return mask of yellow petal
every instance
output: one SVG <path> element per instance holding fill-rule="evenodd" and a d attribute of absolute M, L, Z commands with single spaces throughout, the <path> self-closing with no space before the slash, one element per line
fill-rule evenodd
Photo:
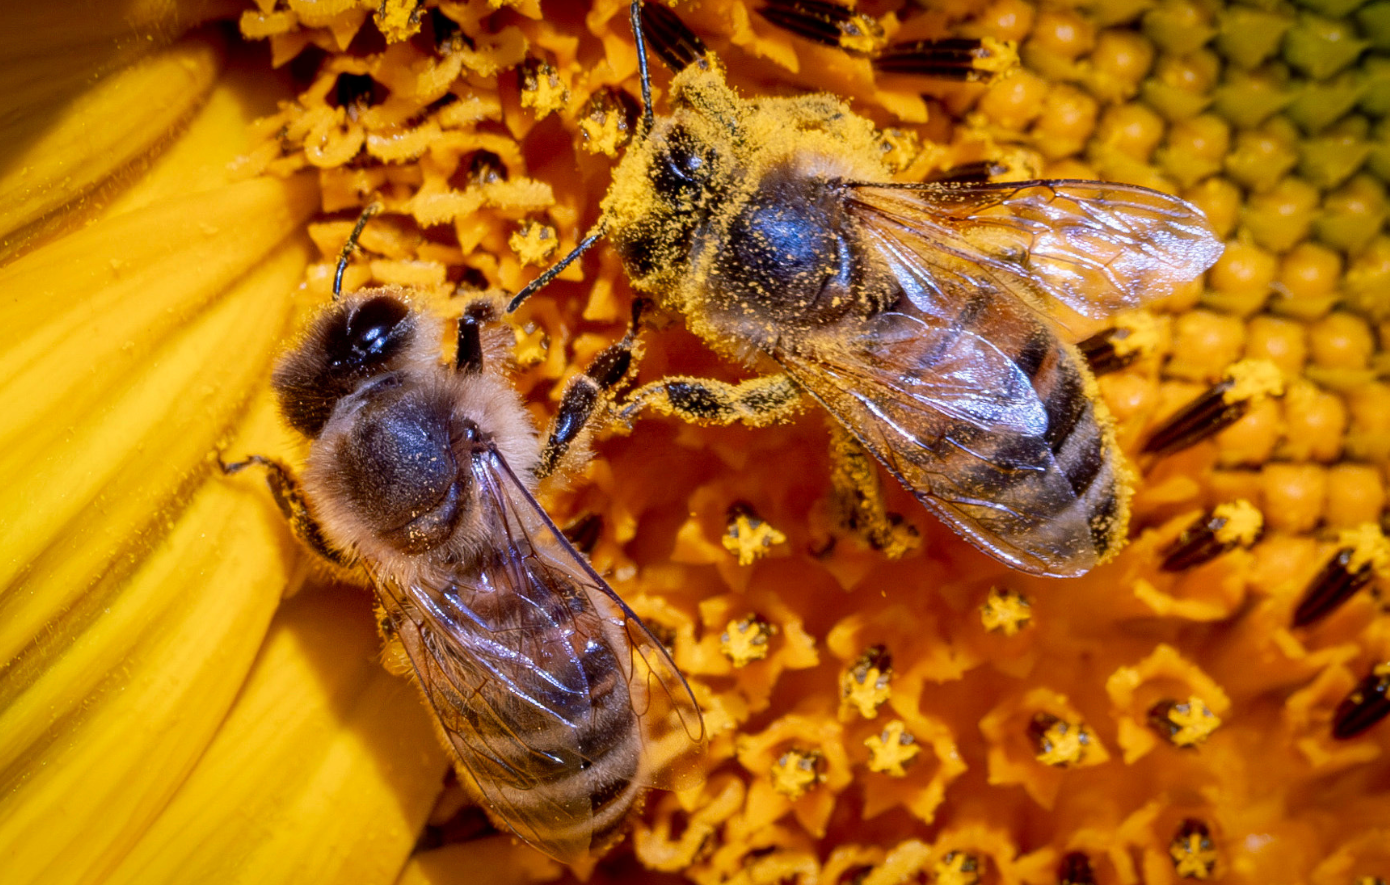
<path fill-rule="evenodd" d="M 447 761 L 416 689 L 405 680 L 388 675 L 375 660 L 378 640 L 363 589 L 333 587 L 303 592 L 282 606 L 249 679 L 212 745 L 172 801 L 107 881 L 108 885 L 200 882 L 314 885 L 388 883 L 396 879 L 437 796 Z"/>
<path fill-rule="evenodd" d="M 0 660 L 11 660 L 103 575 L 119 556 L 133 555 L 158 537 L 161 510 L 187 497 L 190 474 L 209 467 L 209 457 L 267 370 L 282 337 L 293 289 L 308 257 L 298 240 L 267 262 L 265 255 L 297 228 L 313 209 L 316 191 L 311 180 L 257 180 L 156 205 L 111 219 L 67 237 L 0 270 L 0 288 L 9 298 L 0 308 L 0 323 L 16 337 L 0 355 L 0 406 L 8 423 L 0 431 L 0 642 Z M 228 288 L 258 262 L 261 266 L 230 292 Z"/>
<path fill-rule="evenodd" d="M 171 531 L 128 579 L 116 570 L 59 619 L 45 625 L 46 634 L 0 674 L 0 848 L 7 884 L 92 882 L 122 856 L 168 800 L 210 741 L 252 664 L 295 560 L 282 555 L 286 532 L 277 512 L 243 487 L 220 477 L 204 486 Z M 214 328 L 233 317 L 225 310 L 210 312 L 206 323 Z M 263 426 L 276 419 L 267 401 L 258 418 Z"/>
<path fill-rule="evenodd" d="M 222 66 L 223 51 L 218 42 L 194 36 L 150 56 L 99 81 L 69 101 L 55 103 L 42 113 L 29 114 L 6 125 L 5 174 L 0 180 L 0 258 L 16 253 L 35 230 L 27 229 L 51 213 L 81 197 L 166 138 L 174 127 L 204 100 Z"/>

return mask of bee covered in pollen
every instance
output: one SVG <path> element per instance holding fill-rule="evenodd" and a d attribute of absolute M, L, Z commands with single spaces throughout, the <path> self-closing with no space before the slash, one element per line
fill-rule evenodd
<path fill-rule="evenodd" d="M 1015 568 L 1040 575 L 1076 577 L 1117 552 L 1128 535 L 1128 473 L 1084 358 L 1058 333 L 1068 311 L 1095 320 L 1151 302 L 1205 272 L 1224 248 L 1199 210 L 1178 198 L 1138 186 L 1078 180 L 894 182 L 879 158 L 882 146 L 872 124 L 830 95 L 742 99 L 727 85 L 722 67 L 668 11 L 631 4 L 645 104 L 643 128 L 615 170 L 597 227 L 569 257 L 516 295 L 513 308 L 603 235 L 617 248 L 634 287 L 686 321 L 716 351 L 763 373 L 739 385 L 687 376 L 663 379 L 631 392 L 622 416 L 631 421 L 647 409 L 703 424 L 767 424 L 793 416 L 809 394 L 842 425 L 833 448 L 838 459 L 867 463 L 865 449 L 939 518 L 982 550 Z M 654 35 L 656 52 L 678 70 L 668 89 L 669 114 L 653 116 L 643 29 Z M 838 470 L 849 500 L 872 501 L 879 496 L 872 468 Z M 859 526 L 877 545 L 891 548 L 889 522 L 865 503 Z"/>
<path fill-rule="evenodd" d="M 534 497 L 534 485 L 560 460 L 543 449 L 521 400 L 502 372 L 501 350 L 483 328 L 492 304 L 482 300 L 469 305 L 459 322 L 457 354 L 451 365 L 441 362 L 442 322 L 398 287 L 371 288 L 340 297 L 342 273 L 369 209 L 343 251 L 334 285 L 334 301 L 320 309 L 274 373 L 273 384 L 285 421 L 311 442 L 301 476 L 260 455 L 225 467 L 230 474 L 252 464 L 266 467 L 275 499 L 305 544 L 335 565 L 364 572 L 375 592 L 384 637 L 400 647 L 463 781 L 497 822 L 555 859 L 570 863 L 613 843 L 647 787 L 680 788 L 696 784 L 704 724 L 689 688 L 659 641 L 562 535 Z M 602 352 L 576 386 L 600 393 L 627 373 L 627 346 Z"/>

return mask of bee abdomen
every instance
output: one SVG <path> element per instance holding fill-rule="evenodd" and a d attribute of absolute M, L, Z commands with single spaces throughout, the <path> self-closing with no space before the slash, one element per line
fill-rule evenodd
<path fill-rule="evenodd" d="M 509 727 L 523 734 L 530 751 L 525 759 L 505 760 L 534 779 L 534 786 L 527 790 L 504 789 L 509 803 L 528 820 L 545 822 L 547 839 L 554 844 L 582 845 L 587 850 L 598 850 L 618 837 L 629 814 L 644 792 L 639 779 L 643 738 L 639 721 L 633 710 L 623 670 L 608 643 L 591 639 L 579 650 L 578 661 L 589 684 L 587 709 L 573 698 L 543 704 L 560 715 L 528 716 L 511 723 L 494 723 L 494 727 Z"/>
<path fill-rule="evenodd" d="M 1048 423 L 1043 437 L 1075 497 L 1072 501 L 1060 502 L 1056 512 L 1045 515 L 1054 518 L 1085 519 L 1098 559 L 1104 559 L 1118 543 L 1114 517 L 1119 509 L 1120 489 L 1113 441 L 1098 414 L 1080 358 L 1073 348 L 1060 345 L 1039 322 L 1031 332 L 1016 362 L 1029 378 L 1046 412 Z"/>
<path fill-rule="evenodd" d="M 1009 433 L 990 433 L 959 423 L 947 435 L 971 455 L 970 466 L 957 462 L 960 488 L 989 488 L 989 498 L 1005 506 L 1003 511 L 989 514 L 987 526 L 1013 544 L 1026 550 L 1043 551 L 1052 562 L 1046 573 L 1071 574 L 1113 553 L 1123 541 L 1122 496 L 1117 455 L 1112 435 L 1098 413 L 1086 371 L 1077 352 L 1059 341 L 1044 322 L 1020 304 L 983 296 L 964 305 L 953 324 L 994 343 L 1026 375 L 1047 418 L 1046 430 L 1038 437 Z M 1030 466 L 1047 462 L 1046 471 Z"/>

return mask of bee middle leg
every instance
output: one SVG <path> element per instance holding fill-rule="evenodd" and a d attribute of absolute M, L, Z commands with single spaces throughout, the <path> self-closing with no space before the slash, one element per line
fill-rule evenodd
<path fill-rule="evenodd" d="M 640 299 L 634 302 L 630 328 L 624 338 L 601 351 L 582 374 L 573 377 L 566 386 L 556 413 L 552 420 L 536 471 L 537 478 L 544 478 L 554 472 L 586 429 L 590 427 L 596 412 L 608 410 L 613 393 L 629 375 L 636 360 L 640 354 L 637 341 L 639 322 L 648 303 Z"/>
<path fill-rule="evenodd" d="M 873 547 L 883 552 L 888 558 L 895 559 L 920 546 L 920 536 L 914 527 L 886 509 L 880 472 L 876 461 L 844 426 L 837 421 L 831 420 L 831 456 L 832 502 L 838 518 L 845 527 L 859 534 Z"/>
<path fill-rule="evenodd" d="M 729 425 L 737 422 L 756 427 L 788 421 L 804 407 L 804 390 L 786 374 L 773 374 L 735 383 L 684 376 L 669 377 L 640 387 L 628 397 L 619 416 L 630 425 L 646 408 L 698 425 Z"/>
<path fill-rule="evenodd" d="M 251 466 L 260 466 L 267 470 L 267 480 L 273 499 L 289 524 L 292 534 L 315 553 L 335 566 L 350 570 L 356 565 L 352 558 L 329 545 L 318 522 L 309 510 L 298 482 L 283 463 L 264 456 L 251 455 L 244 461 L 229 463 L 218 461 L 225 475 L 233 475 Z"/>

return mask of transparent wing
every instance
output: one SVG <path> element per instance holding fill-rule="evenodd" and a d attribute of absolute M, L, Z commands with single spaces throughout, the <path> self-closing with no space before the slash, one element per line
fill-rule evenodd
<path fill-rule="evenodd" d="M 904 296 L 895 308 L 868 320 L 856 334 L 835 344 L 773 354 L 786 370 L 854 434 L 921 501 L 980 548 L 1020 570 L 1052 576 L 1074 576 L 1094 567 L 1100 552 L 1091 530 L 1091 516 L 1052 449 L 1056 436 L 1048 433 L 1054 419 L 1023 369 L 984 336 L 959 324 L 928 316 Z M 1052 358 L 1068 357 L 1053 333 L 1015 299 L 982 289 L 972 295 L 978 313 L 987 315 L 1002 341 L 1042 335 L 1057 349 Z"/>
<path fill-rule="evenodd" d="M 566 540 L 496 452 L 482 450 L 473 457 L 472 470 L 484 523 L 492 525 L 497 545 L 481 570 L 438 575 L 404 585 L 374 573 L 377 592 L 463 773 L 468 775 L 494 815 L 529 843 L 560 860 L 572 861 L 590 850 L 596 836 L 594 799 L 576 773 L 600 764 L 631 773 L 628 782 L 677 789 L 698 781 L 697 757 L 703 737 L 703 723 L 691 692 L 660 643 Z M 635 712 L 639 735 L 626 750 L 629 734 L 613 734 L 612 704 L 621 700 Z M 625 752 L 638 758 L 610 758 Z"/>
<path fill-rule="evenodd" d="M 1139 186 L 1082 180 L 1043 180 L 1012 183 L 937 182 L 916 184 L 845 182 L 849 212 L 891 249 L 910 254 L 930 273 L 918 306 L 931 311 L 930 297 L 962 287 L 984 286 L 1024 297 L 1037 308 L 1052 298 L 1085 317 L 1100 318 L 1168 295 L 1176 285 L 1196 278 L 1216 261 L 1224 247 L 1199 209 L 1180 199 Z"/>

